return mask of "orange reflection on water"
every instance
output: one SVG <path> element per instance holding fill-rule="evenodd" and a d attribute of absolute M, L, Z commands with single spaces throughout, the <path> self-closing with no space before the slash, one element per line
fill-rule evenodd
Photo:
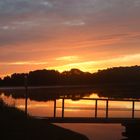
<path fill-rule="evenodd" d="M 94 117 L 95 115 L 95 100 L 74 100 L 68 99 L 66 100 L 65 101 L 65 109 L 64 113 L 65 117 Z M 53 117 L 54 113 L 54 101 L 36 101 L 28 99 L 28 113 L 33 116 L 46 117 Z M 132 117 L 132 109 L 131 111 L 132 106 L 132 102 L 120 101 L 109 101 L 109 117 Z M 11 95 L 9 96 L 4 95 L 4 93 L 0 95 L 0 98 L 7 104 L 11 106 L 14 106 L 22 110 L 26 109 L 25 108 L 25 100 L 23 99 L 14 99 Z M 98 111 L 97 116 L 100 117 L 105 117 L 106 113 L 106 101 L 98 101 Z M 62 115 L 62 100 L 60 99 L 58 99 L 56 103 L 56 115 L 57 117 L 61 117 Z M 136 109 L 135 113 L 135 117 L 140 117 L 140 103 L 136 101 L 135 105 L 135 109 Z M 99 96 L 98 95 L 94 93 L 88 98 L 99 98 Z"/>

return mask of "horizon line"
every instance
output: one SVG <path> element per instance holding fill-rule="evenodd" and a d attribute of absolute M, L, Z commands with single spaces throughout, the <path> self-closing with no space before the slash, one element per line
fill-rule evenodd
<path fill-rule="evenodd" d="M 92 72 L 88 71 L 84 71 L 78 68 L 72 68 L 68 70 L 64 70 L 62 71 L 55 69 L 48 69 L 50 68 L 46 69 L 48 68 L 40 69 L 33 70 L 26 72 L 18 72 L 20 73 L 17 72 L 8 74 L 1 76 L 0 77 L 2 79 L 5 77 L 11 77 L 12 74 L 29 74 L 31 72 L 41 70 L 50 70 L 59 71 L 57 72 L 62 73 L 68 71 L 68 72 L 74 69 L 80 70 L 81 72 L 93 74 L 93 73 L 97 73 L 97 72 L 109 69 L 117 68 L 121 68 L 132 67 L 140 67 L 140 65 L 134 65 L 130 66 L 119 66 L 109 67 L 101 69 L 96 70 L 98 71 Z"/>

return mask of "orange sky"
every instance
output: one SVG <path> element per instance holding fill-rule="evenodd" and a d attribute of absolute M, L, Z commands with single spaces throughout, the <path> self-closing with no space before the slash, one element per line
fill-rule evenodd
<path fill-rule="evenodd" d="M 93 0 L 58 0 L 60 1 L 52 0 L 18 0 L 1 0 L 0 5 L 0 73 L 0 77 L 16 72 L 26 72 L 37 69 L 56 69 L 60 71 L 67 70 L 74 68 L 78 68 L 84 71 L 94 72 L 100 69 L 117 66 L 123 66 L 140 65 L 140 18 L 139 14 L 140 12 L 140 0 L 97 0 L 99 1 Z"/>

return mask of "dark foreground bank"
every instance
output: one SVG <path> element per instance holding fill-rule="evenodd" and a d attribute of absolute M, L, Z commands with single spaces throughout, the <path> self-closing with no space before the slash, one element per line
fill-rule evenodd
<path fill-rule="evenodd" d="M 9 107 L 5 105 L 4 104 L 1 100 L 0 102 L 0 139 L 3 140 L 10 140 L 8 139 L 17 140 L 57 140 L 87 140 L 89 139 L 85 136 L 77 133 L 48 123 L 42 120 L 35 119 L 30 117 L 27 119 L 24 113 L 25 112 L 23 112 L 12 107 Z"/>

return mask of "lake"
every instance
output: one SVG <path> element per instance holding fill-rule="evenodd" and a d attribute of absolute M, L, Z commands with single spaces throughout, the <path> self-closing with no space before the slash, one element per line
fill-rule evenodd
<path fill-rule="evenodd" d="M 98 90 L 93 89 L 95 88 L 89 87 L 65 87 L 62 86 L 58 87 L 32 87 L 28 89 L 28 114 L 32 116 L 39 117 L 53 117 L 54 113 L 54 100 L 56 100 L 56 117 L 61 117 L 62 115 L 62 99 L 60 98 L 71 98 L 65 100 L 65 109 L 64 116 L 67 117 L 95 117 L 95 100 L 83 100 L 79 98 L 107 99 L 112 99 L 116 98 L 120 99 L 121 98 L 116 96 L 116 90 L 112 91 L 112 92 L 111 96 L 108 96 L 109 95 L 104 93 L 108 90 L 105 90 L 105 92 Z M 103 139 L 110 140 L 120 140 L 124 138 L 121 133 L 125 131 L 125 127 L 124 127 L 120 124 L 87 124 L 79 123 L 65 124 L 67 123 L 59 124 L 57 123 L 56 125 L 75 131 L 81 133 L 85 135 L 91 140 L 105 140 Z M 25 110 L 25 89 L 21 87 L 17 88 L 1 88 L 0 91 L 0 98 L 7 104 L 11 106 L 14 106 L 22 110 Z M 113 100 L 109 102 L 109 109 L 108 116 L 111 118 L 124 118 L 131 118 L 132 116 L 132 102 L 126 101 L 113 101 Z M 97 117 L 106 117 L 106 102 L 103 100 L 99 100 L 98 103 L 98 110 Z M 140 102 L 136 102 L 135 105 L 135 118 L 140 118 Z M 117 93 L 122 95 L 121 92 L 125 93 L 126 97 L 128 97 L 124 99 L 132 99 L 134 98 L 130 98 L 129 90 L 118 90 L 117 88 Z M 113 98 L 112 95 L 113 95 L 115 96 Z"/>

